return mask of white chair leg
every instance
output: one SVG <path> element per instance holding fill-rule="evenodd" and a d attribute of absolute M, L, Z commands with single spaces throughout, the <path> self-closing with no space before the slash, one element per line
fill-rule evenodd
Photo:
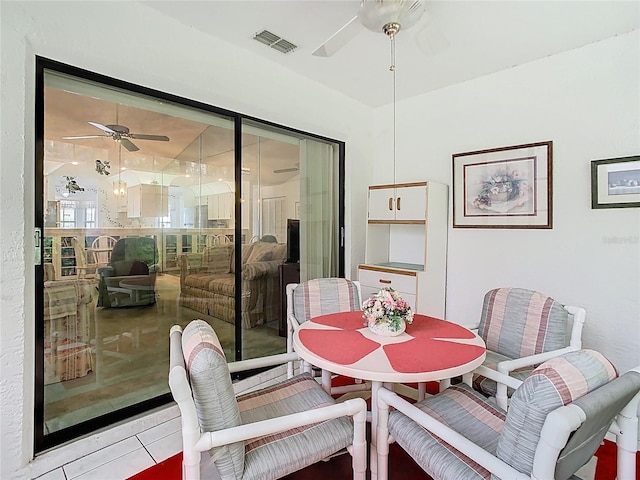
<path fill-rule="evenodd" d="M 353 478 L 355 480 L 366 480 L 367 454 L 366 423 L 367 414 L 366 407 L 363 407 L 363 411 L 353 416 L 354 426 L 354 434 L 352 458 Z"/>
<path fill-rule="evenodd" d="M 376 442 L 376 452 L 371 452 L 377 456 L 377 480 L 387 480 L 388 476 L 389 437 L 388 425 L 389 405 L 382 399 L 378 397 L 377 408 L 377 412 L 373 412 L 373 415 L 378 415 Z M 374 475 L 373 468 L 372 470 L 372 479 Z"/>
<path fill-rule="evenodd" d="M 331 385 L 332 375 L 330 371 L 322 369 L 322 374 L 321 381 L 323 389 L 329 394 L 331 394 Z"/>

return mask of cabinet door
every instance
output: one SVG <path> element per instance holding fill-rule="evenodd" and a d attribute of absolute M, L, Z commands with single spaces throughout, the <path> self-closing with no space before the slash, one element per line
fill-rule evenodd
<path fill-rule="evenodd" d="M 368 220 L 395 220 L 395 197 L 393 188 L 369 188 L 369 205 Z"/>
<path fill-rule="evenodd" d="M 207 198 L 208 209 L 207 210 L 207 216 L 209 220 L 215 220 L 219 218 L 219 203 L 220 205 L 219 195 L 208 195 Z"/>
<path fill-rule="evenodd" d="M 232 191 L 228 193 L 220 194 L 219 197 L 219 219 L 225 219 L 229 220 L 233 218 L 234 202 L 235 195 Z"/>
<path fill-rule="evenodd" d="M 413 220 L 424 221 L 426 217 L 426 186 L 412 186 L 410 187 L 400 187 L 396 189 L 395 208 L 395 220 Z"/>

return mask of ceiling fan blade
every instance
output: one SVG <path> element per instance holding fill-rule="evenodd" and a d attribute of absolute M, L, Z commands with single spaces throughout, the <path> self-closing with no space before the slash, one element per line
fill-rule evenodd
<path fill-rule="evenodd" d="M 127 150 L 131 152 L 138 151 L 139 149 L 136 145 L 126 138 L 121 138 L 119 141 Z"/>
<path fill-rule="evenodd" d="M 106 126 L 99 123 L 93 122 L 88 122 L 89 124 L 106 132 L 110 134 L 115 134 L 116 132 Z"/>
<path fill-rule="evenodd" d="M 61 138 L 63 139 L 87 139 L 98 138 L 109 137 L 112 135 L 87 135 L 83 136 L 67 136 Z"/>
<path fill-rule="evenodd" d="M 417 45 L 422 52 L 426 55 L 435 55 L 447 49 L 451 45 L 444 34 L 432 18 L 428 18 L 425 24 L 416 32 L 415 39 Z"/>
<path fill-rule="evenodd" d="M 361 29 L 361 26 L 357 15 L 356 15 L 313 52 L 312 55 L 322 57 L 329 57 L 333 55 L 357 35 Z"/>
<path fill-rule="evenodd" d="M 129 137 L 135 139 L 149 140 L 164 141 L 169 141 L 169 137 L 162 135 L 156 135 L 134 134 L 129 134 Z"/>
<path fill-rule="evenodd" d="M 291 168 L 287 168 L 277 169 L 273 170 L 273 173 L 276 174 L 292 172 L 300 171 L 298 167 L 289 167 Z"/>

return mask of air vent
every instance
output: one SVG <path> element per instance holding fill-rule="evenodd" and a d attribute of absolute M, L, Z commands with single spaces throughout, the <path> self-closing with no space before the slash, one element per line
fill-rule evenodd
<path fill-rule="evenodd" d="M 294 44 L 264 29 L 262 32 L 256 34 L 253 38 L 259 42 L 264 44 L 284 54 L 290 53 L 298 47 Z"/>

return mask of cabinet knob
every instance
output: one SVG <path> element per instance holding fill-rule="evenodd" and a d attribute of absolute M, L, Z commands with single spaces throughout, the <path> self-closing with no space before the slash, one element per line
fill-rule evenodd
<path fill-rule="evenodd" d="M 387 284 L 391 284 L 392 282 L 391 280 L 385 279 L 379 279 L 379 283 Z"/>
<path fill-rule="evenodd" d="M 396 202 L 396 208 L 399 212 L 401 209 L 401 198 L 399 197 L 397 197 Z"/>
<path fill-rule="evenodd" d="M 393 199 L 391 196 L 388 201 L 388 208 L 391 212 L 393 209 Z"/>

